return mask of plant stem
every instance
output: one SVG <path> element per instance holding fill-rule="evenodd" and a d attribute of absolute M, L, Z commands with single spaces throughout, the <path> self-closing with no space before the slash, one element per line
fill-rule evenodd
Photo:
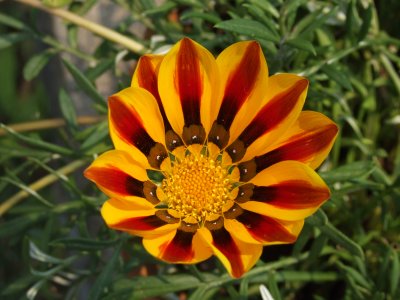
<path fill-rule="evenodd" d="M 146 52 L 147 50 L 143 45 L 117 32 L 106 27 L 86 19 L 69 11 L 61 9 L 51 8 L 47 7 L 37 0 L 15 0 L 20 3 L 31 6 L 61 18 L 74 24 L 84 28 L 106 39 L 121 45 L 122 46 L 135 53 L 142 54 Z"/>
<path fill-rule="evenodd" d="M 28 188 L 37 191 L 55 182 L 60 179 L 60 175 L 65 175 L 69 174 L 73 172 L 79 168 L 85 165 L 87 162 L 83 160 L 75 160 L 69 164 L 59 169 L 53 174 L 49 174 L 40 179 L 28 186 Z M 17 193 L 3 202 L 0 206 L 0 217 L 6 213 L 10 209 L 24 199 L 30 195 L 26 190 L 22 190 Z"/>
<path fill-rule="evenodd" d="M 8 125 L 7 127 L 17 132 L 23 132 L 48 129 L 62 127 L 66 125 L 66 121 L 61 118 L 56 118 L 54 119 L 48 119 L 36 121 L 28 122 L 21 123 Z M 101 122 L 107 118 L 103 116 L 82 116 L 77 118 L 77 123 L 81 125 L 86 125 Z M 0 128 L 0 136 L 7 134 L 6 130 Z"/>

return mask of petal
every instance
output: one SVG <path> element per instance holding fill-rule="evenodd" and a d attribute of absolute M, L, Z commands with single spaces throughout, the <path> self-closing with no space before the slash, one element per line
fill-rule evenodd
<path fill-rule="evenodd" d="M 263 215 L 282 220 L 292 221 L 301 220 L 311 215 L 329 198 L 330 194 L 329 189 L 317 173 L 305 164 L 295 161 L 283 161 L 272 166 L 262 171 L 247 184 L 240 187 L 236 200 L 243 209 L 249 210 Z"/>
<path fill-rule="evenodd" d="M 283 221 L 242 209 L 239 205 L 235 204 L 229 211 L 224 214 L 225 220 L 225 226 L 228 231 L 244 242 L 260 244 L 266 245 L 288 243 L 294 243 L 303 226 L 304 222 L 303 220 L 297 221 Z"/>
<path fill-rule="evenodd" d="M 167 213 L 166 210 L 162 210 L 150 209 L 144 210 L 135 203 L 117 199 L 110 199 L 102 205 L 101 213 L 105 221 L 110 228 L 128 232 L 131 234 L 146 237 L 154 237 L 175 230 L 179 225 L 179 220 L 174 218 Z"/>
<path fill-rule="evenodd" d="M 241 181 L 248 181 L 262 170 L 280 161 L 289 160 L 296 160 L 304 163 L 314 169 L 318 167 L 327 156 L 331 149 L 338 132 L 338 126 L 321 113 L 310 111 L 302 111 L 295 124 L 289 128 L 281 138 L 275 143 L 266 149 L 265 154 L 258 156 L 251 160 L 238 164 L 241 175 Z"/>
<path fill-rule="evenodd" d="M 184 38 L 173 47 L 163 60 L 161 64 L 158 79 L 158 86 L 162 102 L 169 120 L 174 131 L 179 134 L 183 134 L 184 139 L 187 144 L 198 143 L 203 143 L 206 135 L 210 129 L 213 118 L 211 111 L 214 105 L 214 101 L 218 101 L 218 70 L 213 56 L 208 50 L 188 38 Z M 193 142 L 190 138 L 195 134 L 190 132 L 191 126 L 203 128 L 202 137 Z M 189 132 L 185 140 L 184 126 Z"/>
<path fill-rule="evenodd" d="M 199 262 L 209 258 L 212 254 L 211 250 L 204 241 L 200 238 L 197 230 L 193 231 L 193 230 L 186 231 L 181 228 L 167 234 L 154 238 L 143 238 L 143 245 L 148 252 L 159 259 L 172 263 L 180 263 L 191 264 Z"/>
<path fill-rule="evenodd" d="M 211 133 L 208 139 L 221 147 L 225 147 L 230 135 L 231 139 L 236 138 L 240 131 L 251 119 L 261 104 L 261 100 L 265 91 L 268 75 L 267 65 L 260 46 L 256 41 L 246 41 L 233 44 L 227 48 L 218 56 L 217 61 L 221 77 L 221 86 L 224 87 L 222 100 L 221 104 L 215 101 L 215 107 L 220 109 L 215 123 Z M 220 135 L 228 135 L 226 137 Z"/>
<path fill-rule="evenodd" d="M 264 152 L 265 147 L 272 143 L 278 138 L 295 122 L 299 115 L 304 104 L 307 92 L 308 85 L 308 81 L 302 77 L 290 74 L 278 74 L 269 78 L 267 87 L 268 97 L 265 103 L 250 122 L 240 134 L 236 140 L 226 149 L 231 156 L 234 162 L 241 160 L 248 160 L 259 154 Z"/>
<path fill-rule="evenodd" d="M 253 267 L 261 255 L 262 251 L 262 245 L 245 243 L 240 240 L 234 235 L 232 234 L 223 227 L 214 230 L 210 230 L 204 227 L 198 230 L 201 236 L 211 248 L 213 252 L 223 264 L 231 276 L 237 278 L 241 277 L 246 272 Z"/>
<path fill-rule="evenodd" d="M 157 55 L 148 54 L 141 56 L 138 62 L 134 73 L 132 79 L 131 86 L 143 88 L 150 92 L 153 95 L 157 102 L 160 110 L 165 127 L 165 131 L 172 129 L 172 128 L 166 116 L 161 100 L 158 89 L 158 75 L 159 67 L 164 57 L 163 55 Z"/>
<path fill-rule="evenodd" d="M 129 200 L 141 205 L 143 209 L 148 208 L 152 208 L 155 204 L 159 202 L 156 195 L 156 186 L 148 180 L 146 171 L 141 164 L 136 161 L 126 152 L 118 150 L 111 150 L 98 157 L 84 172 L 85 177 L 96 183 L 97 186 L 106 194 L 111 197 Z"/>
<path fill-rule="evenodd" d="M 167 153 L 163 145 L 165 140 L 164 126 L 158 105 L 155 99 L 147 90 L 140 88 L 134 88 L 130 87 L 114 95 L 109 98 L 109 112 L 110 134 L 116 149 L 127 151 L 141 163 L 154 168 L 158 168 L 164 158 L 167 157 Z"/>

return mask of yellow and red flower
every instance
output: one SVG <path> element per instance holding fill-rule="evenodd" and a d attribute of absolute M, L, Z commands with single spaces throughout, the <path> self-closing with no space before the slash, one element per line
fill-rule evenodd
<path fill-rule="evenodd" d="M 159 259 L 173 263 L 196 263 L 216 255 L 233 277 L 239 277 L 253 266 L 260 256 L 264 245 L 294 243 L 304 224 L 304 219 L 316 211 L 329 197 L 329 189 L 313 169 L 318 167 L 330 151 L 338 130 L 332 121 L 320 113 L 309 111 L 301 111 L 306 97 L 308 82 L 305 78 L 290 74 L 279 74 L 268 77 L 267 65 L 259 44 L 253 41 L 239 42 L 227 48 L 215 59 L 209 51 L 188 38 L 183 38 L 165 56 L 145 55 L 139 61 L 130 86 L 109 98 L 109 127 L 115 149 L 102 154 L 85 172 L 85 176 L 94 182 L 110 198 L 102 207 L 102 216 L 109 227 L 142 237 L 145 249 Z"/>

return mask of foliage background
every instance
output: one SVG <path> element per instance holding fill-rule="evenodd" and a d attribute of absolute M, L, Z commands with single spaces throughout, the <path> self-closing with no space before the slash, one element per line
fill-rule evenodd
<path fill-rule="evenodd" d="M 400 299 L 399 277 L 400 207 L 400 77 L 398 1 L 347 0 L 317 1 L 291 0 L 221 0 L 217 1 L 183 0 L 164 1 L 160 4 L 145 0 L 84 1 L 54 0 L 18 0 L 0 2 L 0 159 L 0 298 L 9 299 L 158 299 L 260 299 L 259 284 L 267 286 L 276 300 L 283 299 Z M 214 258 L 194 267 L 168 265 L 154 259 L 143 250 L 139 239 L 107 229 L 99 215 L 99 208 L 106 197 L 83 178 L 82 171 L 97 154 L 111 148 L 105 115 L 107 95 L 129 85 L 135 61 L 143 51 L 161 51 L 184 36 L 189 36 L 217 54 L 228 45 L 242 39 L 257 39 L 263 47 L 271 74 L 278 72 L 297 73 L 309 77 L 310 87 L 305 108 L 323 112 L 340 125 L 340 135 L 328 159 L 318 171 L 331 188 L 332 197 L 317 214 L 309 218 L 297 244 L 265 248 L 262 258 L 253 270 L 239 280 L 230 279 Z M 136 41 L 135 48 L 118 42 L 103 33 L 92 44 L 93 32 L 82 27 L 93 22 L 93 11 L 101 12 L 100 23 Z M 50 7 L 57 7 L 84 18 L 85 24 L 61 20 Z"/>

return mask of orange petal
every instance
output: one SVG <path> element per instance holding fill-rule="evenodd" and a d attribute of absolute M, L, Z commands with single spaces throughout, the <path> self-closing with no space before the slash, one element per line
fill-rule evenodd
<path fill-rule="evenodd" d="M 296 241 L 298 235 L 303 227 L 304 221 L 283 221 L 242 209 L 236 204 L 234 210 L 237 215 L 233 218 L 229 216 L 230 212 L 225 213 L 225 226 L 228 231 L 244 242 L 267 245 L 273 244 L 292 243 Z"/>
<path fill-rule="evenodd" d="M 329 198 L 330 194 L 329 189 L 317 173 L 305 164 L 295 161 L 283 161 L 272 166 L 262 171 L 247 184 L 239 187 L 238 196 L 236 200 L 242 208 L 248 210 L 277 219 L 291 221 L 301 220 L 311 215 Z"/>
<path fill-rule="evenodd" d="M 237 136 L 243 128 L 249 121 L 261 104 L 265 91 L 268 74 L 267 65 L 260 46 L 257 42 L 253 41 L 242 42 L 236 43 L 227 48 L 218 56 L 217 61 L 222 80 L 221 85 L 224 87 L 222 100 L 221 104 L 216 101 L 214 106 L 218 109 L 220 105 L 219 112 L 217 116 L 216 123 L 223 127 L 226 131 L 230 131 L 231 138 Z M 219 142 L 211 138 L 210 141 L 219 144 Z M 214 138 L 214 133 L 210 135 Z M 226 146 L 222 144 L 221 148 Z"/>
<path fill-rule="evenodd" d="M 142 209 L 147 208 L 152 208 L 154 204 L 158 202 L 154 192 L 157 187 L 148 180 L 146 171 L 142 165 L 136 161 L 126 152 L 118 150 L 111 150 L 98 157 L 84 172 L 85 177 L 96 183 L 97 186 L 106 194 L 111 197 L 129 200 L 141 205 Z"/>
<path fill-rule="evenodd" d="M 133 88 L 132 87 L 123 90 L 109 98 L 109 111 L 110 133 L 116 149 L 123 150 L 128 152 L 144 165 L 158 168 L 164 158 L 167 157 L 167 153 L 163 145 L 165 142 L 164 126 L 158 105 L 155 99 L 148 91 L 141 88 Z"/>
<path fill-rule="evenodd" d="M 238 137 L 226 150 L 231 156 L 234 162 L 241 160 L 247 160 L 264 152 L 265 147 L 271 144 L 285 132 L 296 120 L 300 113 L 304 103 L 308 86 L 308 81 L 302 77 L 289 74 L 279 74 L 273 76 L 268 79 L 268 84 L 265 89 L 268 93 L 267 100 L 248 125 L 242 131 Z M 237 151 L 240 149 L 246 149 L 243 151 Z"/>
<path fill-rule="evenodd" d="M 139 206 L 136 203 L 117 199 L 109 199 L 102 207 L 101 213 L 105 221 L 109 227 L 115 229 L 127 232 L 131 234 L 146 237 L 152 237 L 161 235 L 174 230 L 179 226 L 179 220 L 172 217 L 164 210 L 157 210 L 153 208 L 144 210 Z"/>
<path fill-rule="evenodd" d="M 188 38 L 184 38 L 173 47 L 163 60 L 160 66 L 158 78 L 158 87 L 166 114 L 174 131 L 182 136 L 184 127 L 188 128 L 192 125 L 204 127 L 206 134 L 209 131 L 213 117 L 211 112 L 211 108 L 214 103 L 213 101 L 218 101 L 218 70 L 213 56 L 208 50 Z M 184 141 L 190 145 L 190 140 Z M 204 141 L 198 141 L 200 144 Z"/>
<path fill-rule="evenodd" d="M 241 277 L 246 272 L 253 267 L 261 255 L 262 251 L 262 245 L 251 244 L 240 241 L 236 236 L 232 234 L 223 227 L 215 230 L 210 230 L 204 227 L 198 230 L 198 231 L 204 240 L 211 248 L 213 252 L 223 264 L 231 276 L 237 278 Z"/>
<path fill-rule="evenodd" d="M 212 251 L 202 239 L 200 239 L 197 231 L 186 231 L 178 229 L 167 234 L 154 238 L 143 238 L 143 244 L 146 250 L 154 256 L 164 261 L 172 263 L 176 263 L 193 264 L 204 260 L 208 258 L 212 255 Z"/>
<path fill-rule="evenodd" d="M 166 116 L 161 100 L 158 89 L 158 75 L 159 67 L 164 57 L 163 55 L 158 55 L 146 54 L 141 57 L 138 61 L 135 71 L 132 78 L 131 86 L 143 88 L 150 92 L 153 95 L 157 102 L 162 116 L 165 127 L 165 131 L 172 129 L 172 128 Z"/>

